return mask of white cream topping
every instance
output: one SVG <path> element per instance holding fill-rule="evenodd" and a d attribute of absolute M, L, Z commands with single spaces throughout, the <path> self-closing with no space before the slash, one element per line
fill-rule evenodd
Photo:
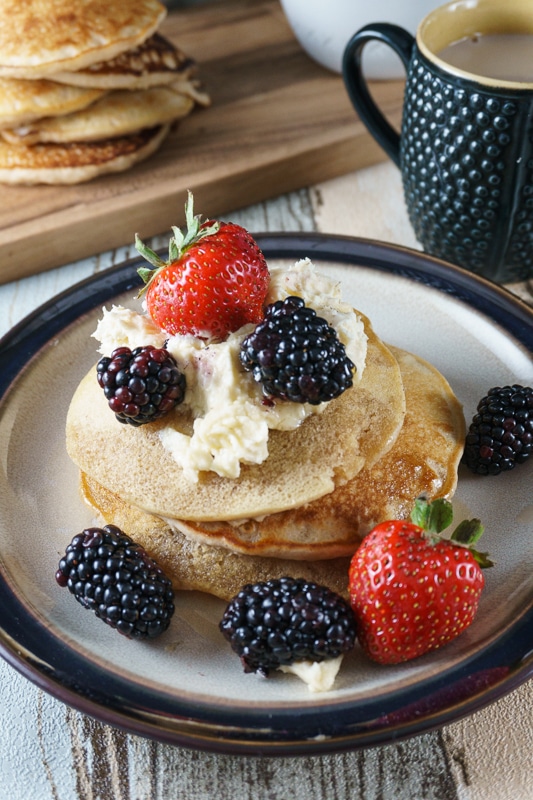
<path fill-rule="evenodd" d="M 284 673 L 290 673 L 295 675 L 307 684 L 310 692 L 317 693 L 331 690 L 341 665 L 343 658 L 343 654 L 336 658 L 318 662 L 302 661 L 287 665 L 280 666 L 278 669 Z"/>
<path fill-rule="evenodd" d="M 139 313 L 121 306 L 113 306 L 110 310 L 103 308 L 103 316 L 99 322 L 95 331 L 91 336 L 100 342 L 99 352 L 103 355 L 110 355 L 114 349 L 124 346 L 132 349 L 143 346 L 150 345 L 162 347 L 167 337 L 148 315 Z"/>
<path fill-rule="evenodd" d="M 205 416 L 196 418 L 193 427 L 193 435 L 189 436 L 169 427 L 160 431 L 160 438 L 164 446 L 183 467 L 186 477 L 192 481 L 197 481 L 199 471 L 210 470 L 227 477 L 234 478 L 239 477 L 241 464 L 261 463 L 268 457 L 268 426 L 257 407 L 245 401 L 238 401 L 211 409 Z"/>
<path fill-rule="evenodd" d="M 230 335 L 224 342 L 210 343 L 190 335 L 168 336 L 155 325 L 149 316 L 115 305 L 111 310 L 105 310 L 93 336 L 101 342 L 100 353 L 108 355 L 118 346 L 136 347 L 150 344 L 160 348 L 167 340 L 167 349 L 173 355 L 186 378 L 186 394 L 183 404 L 177 407 L 176 413 L 191 412 L 194 418 L 192 434 L 187 435 L 175 429 L 169 414 L 169 423 L 159 434 L 163 445 L 194 483 L 202 470 L 210 470 L 223 477 L 238 478 L 241 464 L 260 464 L 267 458 L 269 429 L 294 430 L 312 413 L 321 413 L 327 404 L 315 406 L 278 400 L 266 404 L 261 387 L 241 366 L 239 356 L 242 341 L 255 327 L 249 324 Z M 362 321 L 349 305 L 342 302 L 338 283 L 318 273 L 309 259 L 302 259 L 289 270 L 273 269 L 267 299 L 268 304 L 292 294 L 299 296 L 334 327 L 356 367 L 354 382 L 359 381 L 365 365 L 367 340 Z"/>

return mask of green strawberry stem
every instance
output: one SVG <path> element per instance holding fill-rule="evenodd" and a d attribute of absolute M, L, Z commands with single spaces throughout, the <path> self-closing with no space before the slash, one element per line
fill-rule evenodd
<path fill-rule="evenodd" d="M 140 255 L 152 265 L 153 269 L 142 267 L 137 270 L 145 285 L 140 291 L 138 297 L 143 294 L 152 280 L 159 271 L 171 264 L 178 261 L 191 246 L 196 244 L 205 237 L 215 234 L 220 228 L 220 222 L 214 221 L 202 224 L 200 215 L 194 215 L 193 207 L 194 203 L 192 192 L 188 191 L 185 207 L 186 228 L 184 232 L 176 226 L 172 226 L 173 235 L 169 241 L 169 250 L 168 261 L 164 261 L 155 251 L 150 248 L 135 233 L 135 246 Z"/>
<path fill-rule="evenodd" d="M 450 502 L 442 498 L 438 498 L 430 503 L 424 497 L 419 497 L 416 501 L 410 517 L 412 522 L 422 528 L 429 533 L 439 533 L 451 525 L 453 518 L 453 509 Z"/>
<path fill-rule="evenodd" d="M 481 552 L 471 547 L 469 549 L 476 561 L 482 569 L 493 567 L 495 562 L 491 560 L 488 553 Z"/>
<path fill-rule="evenodd" d="M 484 531 L 484 527 L 478 519 L 473 519 L 471 520 L 463 520 L 456 528 L 451 538 L 455 542 L 469 546 L 475 544 L 479 539 Z"/>
<path fill-rule="evenodd" d="M 437 541 L 444 538 L 439 536 L 441 532 L 450 526 L 453 520 L 453 508 L 451 503 L 443 498 L 438 498 L 429 503 L 425 498 L 421 497 L 416 500 L 410 516 L 412 522 L 424 530 L 430 540 Z M 494 565 L 487 553 L 480 552 L 472 547 L 479 539 L 484 531 L 484 527 L 479 519 L 463 520 L 455 529 L 449 540 L 454 543 L 468 548 L 480 566 L 485 569 Z"/>

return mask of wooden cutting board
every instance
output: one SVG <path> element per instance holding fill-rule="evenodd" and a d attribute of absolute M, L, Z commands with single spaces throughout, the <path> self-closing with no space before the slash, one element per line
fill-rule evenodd
<path fill-rule="evenodd" d="M 199 62 L 201 78 L 212 99 L 211 107 L 197 110 L 180 125 L 157 154 L 128 172 L 72 187 L 0 187 L 0 284 L 133 242 L 135 231 L 143 238 L 170 230 L 171 225 L 182 225 L 187 188 L 195 192 L 195 210 L 205 216 L 219 215 L 380 161 L 385 156 L 356 116 L 346 94 L 342 78 L 318 66 L 301 50 L 285 19 L 278 0 L 226 0 L 168 14 L 161 31 Z M 377 82 L 372 92 L 392 123 L 399 124 L 403 91 L 403 82 Z"/>

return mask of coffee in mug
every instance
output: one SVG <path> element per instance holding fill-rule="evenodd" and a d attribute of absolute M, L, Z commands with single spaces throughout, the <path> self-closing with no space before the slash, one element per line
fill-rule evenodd
<path fill-rule="evenodd" d="M 517 82 L 533 82 L 533 34 L 511 34 L 474 35 L 453 43 L 446 47 L 437 54 L 439 58 L 447 63 L 464 71 L 489 78 Z"/>
<path fill-rule="evenodd" d="M 526 0 L 456 0 L 430 12 L 418 26 L 416 38 L 396 24 L 376 23 L 363 27 L 350 40 L 344 53 L 343 72 L 347 90 L 355 109 L 373 136 L 401 170 L 406 206 L 416 237 L 427 252 L 498 282 L 522 281 L 533 276 L 533 87 L 532 61 L 521 49 L 523 41 L 533 42 L 533 2 Z M 398 134 L 376 105 L 361 67 L 362 54 L 367 43 L 377 40 L 389 45 L 399 55 L 407 71 L 401 129 Z M 485 51 L 491 50 L 486 64 Z M 500 68 L 511 71 L 500 75 Z"/>

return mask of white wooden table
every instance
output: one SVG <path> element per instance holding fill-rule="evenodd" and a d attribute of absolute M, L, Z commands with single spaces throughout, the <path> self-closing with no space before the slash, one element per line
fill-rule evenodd
<path fill-rule="evenodd" d="M 41 691 L 0 659 L 0 800 L 182 800 L 315 800 L 493 800 L 533 800 L 533 680 L 491 706 L 445 728 L 401 743 L 338 755 L 267 759 L 251 757 L 214 755 L 156 743 L 120 732 L 74 711 Z M 319 231 L 376 238 L 416 247 L 404 210 L 398 171 L 387 163 L 256 206 L 225 215 L 253 231 Z M 84 278 L 134 254 L 133 247 L 127 247 L 0 287 L 0 331 L 1 335 L 43 301 Z M 526 300 L 532 298 L 524 284 L 512 288 Z M 151 242 L 156 248 L 167 243 L 164 236 Z"/>

